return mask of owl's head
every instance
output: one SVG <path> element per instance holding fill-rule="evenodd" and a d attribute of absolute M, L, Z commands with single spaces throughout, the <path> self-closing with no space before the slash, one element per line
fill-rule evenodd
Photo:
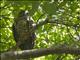
<path fill-rule="evenodd" d="M 20 17 L 27 16 L 25 17 L 29 16 L 29 12 L 24 10 L 21 10 L 18 15 Z"/>

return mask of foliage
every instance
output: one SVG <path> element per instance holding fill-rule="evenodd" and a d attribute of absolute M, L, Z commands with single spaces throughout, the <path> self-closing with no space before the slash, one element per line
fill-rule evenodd
<path fill-rule="evenodd" d="M 56 23 L 49 23 L 44 25 L 40 27 L 36 30 L 36 35 L 35 48 L 44 48 L 52 46 L 57 46 L 61 45 L 66 46 L 64 45 L 71 47 L 80 48 L 80 27 L 79 29 L 80 25 L 80 1 L 75 0 L 71 1 L 71 0 L 66 1 L 68 0 L 61 1 L 63 0 L 59 1 L 37 1 L 33 0 L 35 1 L 0 1 L 0 12 L 1 10 L 0 17 L 0 38 L 1 36 L 0 43 L 0 52 L 3 52 L 7 50 L 13 46 L 15 45 L 15 43 L 12 33 L 12 25 L 14 21 L 15 16 L 16 17 L 20 10 L 28 10 L 35 23 L 39 23 L 40 21 L 44 21 L 47 15 L 50 19 L 48 20 L 54 20 L 52 21 L 56 20 Z M 36 58 L 35 60 L 37 59 L 44 60 L 57 60 L 59 56 L 59 59 L 66 60 L 74 60 L 78 57 L 76 56 L 68 54 L 70 55 L 65 55 L 67 54 L 59 55 L 54 55 L 56 54 L 52 55 L 44 56 L 40 58 Z"/>

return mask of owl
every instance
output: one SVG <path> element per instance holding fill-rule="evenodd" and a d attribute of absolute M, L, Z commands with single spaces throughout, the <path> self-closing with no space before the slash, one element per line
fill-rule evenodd
<path fill-rule="evenodd" d="M 33 22 L 30 18 L 29 14 L 30 13 L 23 10 L 21 10 L 18 15 L 14 20 L 13 27 L 12 28 L 14 39 L 16 43 L 16 47 L 17 46 L 22 50 L 34 49 L 33 48 L 34 46 L 35 34 L 34 30 L 32 30 L 33 28 L 33 24 L 32 26 Z"/>

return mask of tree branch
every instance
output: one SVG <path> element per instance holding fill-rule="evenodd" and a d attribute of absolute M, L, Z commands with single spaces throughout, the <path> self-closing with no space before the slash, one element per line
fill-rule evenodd
<path fill-rule="evenodd" d="M 67 47 L 57 48 L 59 47 L 55 48 L 49 47 L 51 48 L 47 48 L 35 49 L 31 50 L 17 51 L 11 51 L 3 53 L 0 55 L 1 56 L 1 60 L 10 60 L 21 59 L 25 59 L 37 57 L 44 56 L 50 54 L 65 54 L 63 53 L 68 54 L 80 55 L 80 49 L 78 48 L 71 48 Z"/>
<path fill-rule="evenodd" d="M 39 28 L 39 27 L 44 25 L 48 23 L 53 23 L 54 25 L 54 23 L 58 24 L 62 24 L 62 25 L 76 27 L 74 26 L 79 27 L 80 27 L 80 25 L 69 23 L 68 23 L 63 20 L 63 23 L 61 20 L 51 19 L 51 20 L 48 18 L 44 19 L 46 20 L 40 22 L 35 25 L 37 26 L 34 26 L 34 28 L 35 30 Z"/>
<path fill-rule="evenodd" d="M 34 30 L 38 29 L 39 27 L 44 25 L 48 23 L 49 18 L 46 18 L 45 20 L 38 23 L 34 26 Z"/>

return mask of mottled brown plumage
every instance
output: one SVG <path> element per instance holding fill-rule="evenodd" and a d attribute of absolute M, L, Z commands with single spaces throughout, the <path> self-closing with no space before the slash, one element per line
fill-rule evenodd
<path fill-rule="evenodd" d="M 21 11 L 18 16 L 19 17 L 15 18 L 13 26 L 13 32 L 14 38 L 16 42 L 16 47 L 17 45 L 20 49 L 25 50 L 32 49 L 34 46 L 35 34 L 36 33 L 32 32 L 33 26 L 32 27 L 33 21 L 29 19 L 29 15 L 28 14 L 30 13 L 25 13 L 25 11 Z"/>

